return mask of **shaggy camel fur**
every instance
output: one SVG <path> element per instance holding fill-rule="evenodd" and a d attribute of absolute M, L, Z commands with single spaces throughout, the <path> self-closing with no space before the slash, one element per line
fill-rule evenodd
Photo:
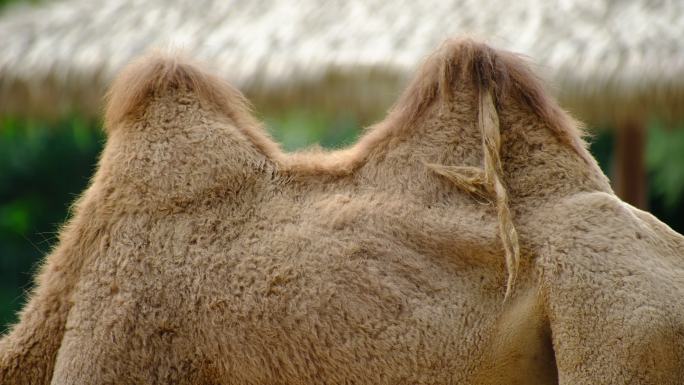
<path fill-rule="evenodd" d="M 92 182 L 75 206 L 74 213 L 37 277 L 35 289 L 16 326 L 0 341 L 0 384 L 35 384 L 681 384 L 684 378 L 684 238 L 650 215 L 620 201 L 586 149 L 577 125 L 552 101 L 520 58 L 468 40 L 450 41 L 429 58 L 389 115 L 347 150 L 283 154 L 251 116 L 241 95 L 220 80 L 178 60 L 152 56 L 128 67 L 112 87 L 106 116 L 107 144 Z"/>

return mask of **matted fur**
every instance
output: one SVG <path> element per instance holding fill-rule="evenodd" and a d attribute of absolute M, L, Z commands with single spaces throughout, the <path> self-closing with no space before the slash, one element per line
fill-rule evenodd
<path fill-rule="evenodd" d="M 106 119 L 108 141 L 90 187 L 76 203 L 72 220 L 62 229 L 58 246 L 47 257 L 19 322 L 0 342 L 0 384 L 85 384 L 171 383 L 186 384 L 621 384 L 678 384 L 684 376 L 684 238 L 651 216 L 619 201 L 585 146 L 578 126 L 556 105 L 521 59 L 469 40 L 449 41 L 428 59 L 386 119 L 370 129 L 355 145 L 345 150 L 283 153 L 253 118 L 243 97 L 223 81 L 173 57 L 150 56 L 128 67 L 111 88 Z"/>

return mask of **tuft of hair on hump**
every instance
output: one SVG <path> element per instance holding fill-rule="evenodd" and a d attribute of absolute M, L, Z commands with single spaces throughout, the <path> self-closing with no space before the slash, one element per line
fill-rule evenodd
<path fill-rule="evenodd" d="M 207 109 L 213 109 L 224 115 L 264 154 L 275 160 L 282 157 L 280 148 L 266 133 L 259 122 L 252 116 L 250 103 L 240 92 L 223 79 L 200 69 L 199 65 L 193 63 L 177 54 L 167 54 L 156 50 L 133 61 L 124 68 L 113 82 L 106 96 L 105 131 L 111 133 L 123 124 L 141 118 L 149 104 L 157 97 L 170 91 L 188 92 L 194 94 Z"/>
<path fill-rule="evenodd" d="M 562 110 L 546 90 L 542 82 L 530 68 L 530 64 L 521 56 L 507 51 L 497 50 L 487 45 L 468 38 L 447 40 L 436 52 L 429 56 L 392 110 L 393 121 L 405 127 L 412 126 L 436 100 L 448 100 L 462 87 L 474 87 L 476 91 L 484 91 L 491 92 L 496 106 L 500 109 L 502 101 L 509 98 L 517 101 L 541 119 L 555 136 L 571 148 L 586 162 L 594 164 L 586 149 L 585 134 L 583 127 Z"/>

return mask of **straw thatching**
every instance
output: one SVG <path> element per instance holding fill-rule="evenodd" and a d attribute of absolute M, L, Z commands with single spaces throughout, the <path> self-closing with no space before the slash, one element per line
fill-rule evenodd
<path fill-rule="evenodd" d="M 404 81 L 425 56 L 448 37 L 465 34 L 486 40 L 493 45 L 529 56 L 552 85 L 563 105 L 584 119 L 595 122 L 640 118 L 649 113 L 674 118 L 684 117 L 684 1 L 651 1 L 571 0 L 551 2 L 540 0 L 510 1 L 472 0 L 371 1 L 317 1 L 279 2 L 275 1 L 147 0 L 128 0 L 101 2 L 74 0 L 31 6 L 18 6 L 3 12 L 0 25 L 0 112 L 18 112 L 44 115 L 75 108 L 87 113 L 99 113 L 102 92 L 114 75 L 127 61 L 152 47 L 175 48 L 210 65 L 261 104 L 327 103 L 338 109 L 364 111 L 385 109 L 395 98 Z"/>

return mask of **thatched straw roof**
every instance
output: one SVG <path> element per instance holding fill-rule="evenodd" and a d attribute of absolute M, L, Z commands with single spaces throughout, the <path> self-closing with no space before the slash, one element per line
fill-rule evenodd
<path fill-rule="evenodd" d="M 550 82 L 563 104 L 581 117 L 594 122 L 633 118 L 649 114 L 662 114 L 676 118 L 684 118 L 684 1 L 570 0 L 555 2 L 540 0 L 510 1 L 474 0 L 373 0 L 280 2 L 264 0 L 236 1 L 191 0 L 128 0 L 97 2 L 86 0 L 68 0 L 31 7 L 21 6 L 4 11 L 0 24 L 0 110 L 42 114 L 72 108 L 97 114 L 103 90 L 123 64 L 151 47 L 175 47 L 210 65 L 260 103 L 330 102 L 340 109 L 384 109 L 393 101 L 404 80 L 426 56 L 446 38 L 465 34 L 489 41 L 493 45 L 528 55 Z"/>

